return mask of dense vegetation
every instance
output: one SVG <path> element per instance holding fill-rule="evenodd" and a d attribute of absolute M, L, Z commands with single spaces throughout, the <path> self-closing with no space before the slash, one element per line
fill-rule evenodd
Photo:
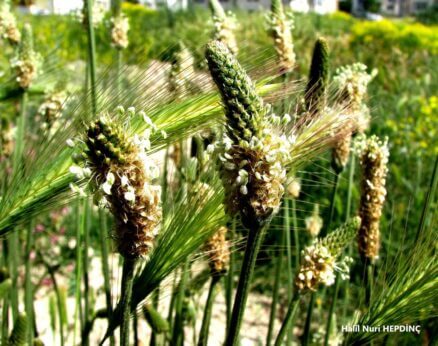
<path fill-rule="evenodd" d="M 128 47 L 114 45 L 109 34 L 119 13 L 117 7 L 94 27 L 71 16 L 18 16 L 18 23 L 29 23 L 40 71 L 29 86 L 16 78 L 17 67 L 9 61 L 24 48 L 2 41 L 0 63 L 1 161 L 0 234 L 6 236 L 2 242 L 0 297 L 2 301 L 2 341 L 15 345 L 41 339 L 54 344 L 94 344 L 105 335 L 112 343 L 114 330 L 121 324 L 121 344 L 128 345 L 130 316 L 134 316 L 134 336 L 158 344 L 181 345 L 184 341 L 206 346 L 212 301 L 203 295 L 208 289 L 213 298 L 219 282 L 225 296 L 227 324 L 220 333 L 210 328 L 210 335 L 227 333 L 227 346 L 236 344 L 241 319 L 232 309 L 234 287 L 246 279 L 239 267 L 250 267 L 249 248 L 257 258 L 257 239 L 262 242 L 250 292 L 256 297 L 272 297 L 274 310 L 254 342 L 273 344 L 282 323 L 275 345 L 298 340 L 304 344 L 364 344 L 374 339 L 392 344 L 411 345 L 436 341 L 437 292 L 436 229 L 436 178 L 438 147 L 438 28 L 409 20 L 366 22 L 340 12 L 327 16 L 295 14 L 292 34 L 296 65 L 285 73 L 278 69 L 269 12 L 235 12 L 238 64 L 229 50 L 212 44 L 206 49 L 218 13 L 196 8 L 181 12 L 155 11 L 124 2 L 121 11 L 129 20 Z M 367 65 L 361 76 L 368 79 L 359 106 L 366 103 L 371 115 L 367 141 L 349 132 L 346 162 L 333 160 L 333 140 L 346 134 L 339 129 L 352 126 L 330 114 L 350 114 L 353 102 L 344 105 L 346 91 L 341 86 L 343 66 L 358 62 Z M 263 174 L 288 192 L 285 197 L 271 186 L 263 200 L 272 214 L 267 217 L 254 206 L 250 185 L 243 184 L 238 193 L 230 182 L 238 179 L 227 170 L 227 160 L 251 161 L 262 148 L 272 155 L 287 175 L 287 180 L 267 169 Z M 317 256 L 318 245 L 325 248 L 335 260 L 343 251 L 355 260 L 332 264 L 350 267 L 350 279 L 321 280 L 327 287 L 316 290 L 316 284 L 299 276 L 310 263 L 300 264 L 300 252 L 320 233 L 321 241 L 302 254 Z M 384 209 L 375 221 L 381 238 L 380 249 L 364 250 L 364 235 L 359 237 L 359 254 L 354 239 L 367 226 L 350 216 L 367 217 L 365 191 L 383 183 L 375 210 Z M 355 322 L 361 325 L 421 325 L 421 333 L 340 334 L 340 326 Z M 287 147 L 290 157 L 284 158 L 262 130 L 279 130 L 287 139 L 298 137 L 297 148 Z M 46 292 L 49 296 L 50 331 L 39 331 L 38 299 Z M 376 157 L 374 171 L 379 171 L 383 182 L 376 175 L 366 180 L 366 159 Z M 245 288 L 237 289 L 235 308 L 245 310 Z M 152 164 L 141 170 L 144 155 L 157 157 L 159 175 Z M 293 117 L 277 129 L 279 120 L 264 106 L 269 101 L 275 114 Z M 241 152 L 228 151 L 220 139 L 223 133 Z M 140 235 L 128 233 L 128 220 L 141 225 Z M 232 244 L 230 255 L 213 255 L 223 250 L 225 239 Z M 260 138 L 263 148 L 249 144 L 251 136 Z M 158 238 L 141 230 L 159 227 Z M 97 288 L 91 284 L 94 275 L 102 276 Z M 143 247 L 132 249 L 130 242 L 144 242 Z M 248 176 L 243 162 L 238 178 Z M 96 208 L 103 201 L 112 213 Z M 294 179 L 298 179 L 300 189 L 293 194 Z M 141 319 L 147 321 L 147 328 L 138 328 Z M 387 137 L 390 162 L 385 161 Z M 241 217 L 229 217 L 233 207 Z M 211 143 L 216 144 L 217 157 L 212 154 Z M 245 70 L 257 85 L 249 84 Z M 48 120 L 54 106 L 56 119 Z M 138 144 L 137 134 L 147 136 Z M 315 137 L 315 144 L 301 139 Z M 230 65 L 231 72 L 220 69 Z"/>

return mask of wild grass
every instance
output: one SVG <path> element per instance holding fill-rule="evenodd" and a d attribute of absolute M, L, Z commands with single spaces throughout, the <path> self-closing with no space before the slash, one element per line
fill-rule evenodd
<path fill-rule="evenodd" d="M 0 108 L 1 115 L 0 154 L 0 295 L 2 344 L 137 344 L 142 340 L 152 345 L 217 344 L 236 345 L 248 341 L 248 318 L 257 310 L 245 301 L 270 300 L 263 312 L 267 326 L 257 325 L 253 343 L 315 345 L 388 343 L 415 344 L 433 342 L 437 314 L 436 205 L 437 166 L 436 111 L 436 61 L 432 27 L 407 23 L 367 23 L 342 14 L 324 16 L 289 14 L 274 1 L 269 18 L 265 12 L 229 14 L 215 1 L 211 3 L 213 19 L 208 11 L 157 12 L 115 1 L 104 22 L 92 24 L 93 0 L 86 0 L 85 23 L 72 17 L 19 15 L 16 22 L 4 20 L 9 4 L 0 11 L 0 34 L 10 24 L 23 31 L 22 43 L 1 39 Z M 132 257 L 122 250 L 140 231 L 129 225 L 123 214 L 135 208 L 138 223 L 150 221 L 147 186 L 161 187 L 161 218 L 143 246 L 148 249 Z M 372 119 L 366 136 L 388 137 L 390 159 L 377 168 L 369 165 L 376 154 L 358 134 L 357 115 L 369 111 Z M 364 72 L 378 71 L 368 90 L 357 88 L 355 78 L 342 88 L 336 68 L 357 62 L 367 63 Z M 221 273 L 207 269 L 213 249 L 205 246 L 220 229 L 228 229 L 226 238 L 231 256 L 225 256 Z M 359 332 L 342 333 L 341 325 L 375 326 L 419 326 L 420 333 Z M 66 95 L 59 110 L 53 103 L 54 121 L 45 123 L 39 105 L 61 90 Z M 125 139 L 122 144 L 109 132 L 92 139 L 89 130 L 100 119 L 105 119 Z M 23 83 L 23 65 L 17 65 L 16 55 L 23 61 L 41 62 L 29 85 Z M 158 166 L 160 171 L 145 184 L 139 182 L 141 166 Z M 50 323 L 44 323 L 40 296 L 48 295 Z M 128 31 L 129 46 L 124 46 L 125 32 L 117 31 L 119 41 L 114 43 L 116 22 L 121 18 L 129 20 L 116 29 Z M 84 146 L 96 148 L 96 158 L 85 149 L 94 172 L 84 165 Z M 116 184 L 96 171 L 117 172 Z M 36 38 L 30 58 L 22 53 L 30 47 L 26 38 Z M 361 217 L 359 253 L 354 224 Z M 381 176 L 388 169 L 387 180 L 378 182 L 370 172 Z M 363 253 L 370 244 L 374 246 L 370 260 Z M 125 176 L 113 167 L 133 169 Z M 124 149 L 131 155 L 127 163 L 120 154 Z M 223 316 L 219 314 L 222 295 L 225 303 Z M 142 151 L 141 164 L 131 158 Z M 308 226 L 312 216 L 318 229 Z M 125 258 L 123 270 L 117 251 Z M 124 225 L 124 237 L 117 232 Z M 96 277 L 103 278 L 95 288 Z"/>

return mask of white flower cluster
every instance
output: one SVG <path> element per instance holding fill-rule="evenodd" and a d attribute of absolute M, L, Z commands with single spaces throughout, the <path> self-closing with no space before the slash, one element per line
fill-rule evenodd
<path fill-rule="evenodd" d="M 106 13 L 106 9 L 104 5 L 103 4 L 96 1 L 93 2 L 92 11 L 92 23 L 93 27 L 98 27 L 103 21 Z M 78 10 L 72 13 L 78 22 L 85 24 L 85 17 L 84 10 L 85 12 L 85 7 L 83 8 Z"/>
<path fill-rule="evenodd" d="M 162 188 L 158 185 L 153 185 L 151 182 L 156 180 L 159 176 L 159 168 L 147 154 L 147 151 L 151 149 L 150 136 L 159 129 L 156 126 L 144 111 L 136 112 L 135 107 L 130 107 L 126 110 L 120 105 L 116 110 L 117 113 L 122 114 L 126 113 L 129 117 L 136 116 L 140 116 L 146 123 L 147 127 L 141 136 L 135 134 L 131 140 L 136 149 L 134 151 L 136 157 L 129 157 L 130 161 L 140 163 L 142 167 L 131 167 L 141 169 L 145 181 L 142 195 L 149 196 L 160 196 Z M 123 170 L 127 167 L 122 168 L 111 164 L 105 174 L 104 179 L 92 179 L 93 184 L 100 180 L 101 182 L 99 186 L 92 186 L 96 204 L 100 206 L 108 206 L 108 201 L 107 197 L 112 194 L 112 188 L 117 179 L 119 183 L 119 187 L 125 200 L 130 203 L 136 203 L 136 194 L 135 187 Z M 93 170 L 93 163 L 85 162 L 82 166 L 74 165 L 70 167 L 70 172 L 76 175 L 77 179 L 80 180 L 91 178 Z M 85 194 L 84 190 L 75 185 L 71 185 L 72 190 L 84 196 Z M 71 147 L 75 147 L 77 142 L 83 142 L 80 140 L 75 140 L 69 139 L 66 144 Z M 103 122 L 110 122 L 110 120 L 105 114 L 99 119 Z M 166 133 L 161 130 L 161 136 L 166 137 Z M 128 162 L 125 166 L 129 166 Z"/>
<path fill-rule="evenodd" d="M 129 42 L 128 37 L 129 25 L 129 21 L 127 17 L 123 15 L 118 16 L 111 19 L 112 28 L 111 26 L 111 38 L 112 46 L 118 49 L 124 49 L 128 47 Z"/>
<path fill-rule="evenodd" d="M 238 28 L 238 23 L 235 16 L 232 12 L 228 12 L 224 17 L 213 15 L 214 35 L 214 39 L 222 42 L 227 45 L 229 49 L 233 54 L 237 54 L 238 50 L 238 46 L 234 35 L 234 31 Z"/>
<path fill-rule="evenodd" d="M 11 59 L 10 63 L 11 67 L 15 70 L 16 76 L 16 80 L 21 88 L 26 89 L 30 86 L 33 80 L 41 73 L 41 69 L 42 61 L 41 57 L 37 52 L 32 51 L 25 54 L 19 54 Z"/>
<path fill-rule="evenodd" d="M 333 79 L 334 83 L 340 89 L 345 89 L 353 100 L 357 100 L 359 104 L 363 99 L 367 92 L 368 85 L 371 81 L 377 74 L 377 70 L 374 70 L 370 73 L 367 72 L 367 66 L 361 63 L 356 63 L 354 64 L 341 67 L 336 70 L 336 74 Z"/>
<path fill-rule="evenodd" d="M 5 0 L 0 6 L 0 36 L 5 39 L 12 41 L 10 42 L 18 43 L 21 38 L 21 34 L 17 27 L 16 17 L 10 12 L 10 5 Z"/>
<path fill-rule="evenodd" d="M 360 133 L 364 132 L 369 127 L 370 117 L 369 110 L 364 101 L 366 95 L 368 85 L 377 74 L 377 70 L 374 69 L 371 73 L 367 73 L 367 66 L 361 63 L 357 63 L 346 66 L 336 69 L 336 74 L 333 80 L 338 89 L 343 93 L 342 97 L 344 97 L 350 104 L 352 111 L 356 114 L 357 128 Z"/>
<path fill-rule="evenodd" d="M 323 225 L 323 221 L 319 214 L 319 206 L 320 205 L 316 204 L 313 211 L 312 215 L 306 218 L 305 221 L 306 229 L 313 238 L 317 237 L 319 234 L 321 230 Z"/>
<path fill-rule="evenodd" d="M 222 178 L 228 196 L 226 205 L 230 214 L 234 214 L 246 208 L 242 206 L 242 198 L 248 200 L 247 208 L 252 209 L 258 217 L 264 218 L 268 215 L 274 214 L 278 211 L 284 191 L 284 185 L 286 181 L 286 167 L 290 160 L 291 147 L 295 142 L 295 136 L 280 135 L 280 127 L 285 125 L 292 119 L 288 114 L 282 117 L 272 114 L 265 117 L 259 138 L 253 135 L 249 141 L 240 140 L 238 145 L 234 145 L 231 139 L 225 134 L 222 142 L 218 144 L 219 159 L 221 163 Z"/>
<path fill-rule="evenodd" d="M 45 131 L 48 130 L 52 135 L 58 129 L 59 125 L 58 119 L 62 116 L 62 110 L 66 101 L 67 96 L 65 92 L 60 91 L 60 92 L 49 93 L 43 102 L 38 109 L 38 115 L 41 122 L 41 129 Z"/>
<path fill-rule="evenodd" d="M 338 272 L 342 280 L 349 278 L 349 267 L 353 260 L 349 257 L 346 257 L 339 261 L 336 260 L 336 256 L 332 254 L 328 247 L 324 246 L 320 241 L 315 240 L 313 244 L 302 250 L 302 262 L 295 280 L 295 284 L 299 291 L 303 292 L 308 291 L 316 291 L 316 290 L 320 284 L 331 286 L 335 281 L 336 276 L 335 272 Z"/>
<path fill-rule="evenodd" d="M 332 255 L 327 247 L 323 246 L 316 241 L 314 244 L 305 248 L 302 252 L 303 261 L 300 268 L 295 282 L 297 287 L 300 291 L 310 290 L 315 291 L 320 284 L 323 284 L 329 286 L 333 284 L 335 280 L 335 259 Z"/>
<path fill-rule="evenodd" d="M 294 51 L 294 47 L 292 37 L 292 31 L 294 28 L 294 21 L 292 13 L 287 13 L 285 16 L 284 13 L 279 14 L 270 12 L 267 17 L 268 30 L 273 38 L 275 43 L 274 47 L 276 51 L 279 58 L 280 67 L 283 72 L 291 70 L 294 66 L 296 57 Z"/>

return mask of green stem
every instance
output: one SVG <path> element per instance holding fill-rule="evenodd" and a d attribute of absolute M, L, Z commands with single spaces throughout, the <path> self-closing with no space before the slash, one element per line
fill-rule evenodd
<path fill-rule="evenodd" d="M 432 203 L 437 185 L 438 179 L 438 173 L 437 175 L 438 167 L 438 154 L 435 160 L 434 168 L 430 182 L 425 201 L 423 207 L 419 225 L 417 230 L 416 237 L 416 243 L 420 236 L 423 231 L 429 211 L 430 207 Z"/>
<path fill-rule="evenodd" d="M 251 281 L 258 253 L 267 227 L 263 226 L 261 227 L 255 227 L 249 230 L 245 253 L 241 270 L 237 289 L 234 302 L 230 326 L 225 345 L 229 346 L 233 346 L 237 345 L 239 337 L 241 325 L 249 291 Z"/>
<path fill-rule="evenodd" d="M 312 291 L 308 307 L 307 313 L 304 330 L 303 337 L 302 345 L 305 346 L 309 345 L 310 339 L 310 331 L 311 323 L 313 312 L 313 310 L 315 299 L 316 294 Z"/>
<path fill-rule="evenodd" d="M 9 319 L 9 300 L 6 296 L 3 300 L 2 320 L 1 331 L 2 335 L 1 340 L 1 345 L 7 345 L 8 343 L 8 339 Z"/>
<path fill-rule="evenodd" d="M 348 185 L 347 195 L 346 216 L 345 220 L 347 221 L 351 216 L 352 202 L 352 192 L 354 184 L 355 166 L 356 157 L 353 151 L 351 151 L 350 156 L 350 167 Z M 343 303 L 343 308 L 342 315 L 345 319 L 349 305 L 350 297 L 350 289 L 349 282 L 345 280 L 344 287 L 345 293 L 345 297 Z M 347 249 L 348 256 L 352 256 L 353 247 L 350 243 Z"/>
<path fill-rule="evenodd" d="M 295 256 L 295 262 L 296 268 L 298 268 L 300 264 L 300 254 L 301 256 L 300 250 L 300 246 L 298 229 L 298 225 L 296 213 L 296 202 L 295 198 L 291 198 L 292 206 L 292 218 L 294 230 Z"/>
<path fill-rule="evenodd" d="M 234 286 L 234 276 L 235 256 L 234 251 L 230 251 L 230 255 L 229 266 L 228 274 L 226 278 L 227 282 L 226 287 L 226 316 L 227 320 L 226 327 L 226 333 L 228 333 L 231 321 L 232 307 L 232 298 Z M 232 225 L 230 235 L 230 239 L 231 245 L 235 239 L 236 235 L 236 221 L 235 217 L 232 221 Z"/>
<path fill-rule="evenodd" d="M 280 282 L 281 278 L 282 262 L 282 258 L 283 254 L 281 248 L 277 256 L 275 264 L 275 278 L 273 290 L 272 299 L 268 329 L 266 344 L 268 346 L 272 345 L 271 344 L 273 333 L 273 329 L 275 322 L 276 311 L 278 301 Z M 280 246 L 284 246 L 286 233 L 290 231 L 288 229 L 284 229 L 281 238 L 280 242 Z"/>
<path fill-rule="evenodd" d="M 111 287 L 110 276 L 110 272 L 108 260 L 109 260 L 108 239 L 108 230 L 107 219 L 106 215 L 101 208 L 99 212 L 101 226 L 99 229 L 99 241 L 101 245 L 102 259 L 102 268 L 104 279 L 104 286 L 106 302 L 106 306 L 108 315 L 108 320 L 111 321 L 113 311 L 112 306 Z M 110 338 L 110 344 L 111 346 L 115 345 L 113 333 L 111 333 Z"/>
<path fill-rule="evenodd" d="M 340 282 L 340 278 L 338 273 L 336 276 L 335 283 L 333 291 L 332 299 L 329 311 L 328 316 L 326 327 L 326 331 L 324 341 L 324 346 L 328 346 L 330 337 L 331 326 L 332 324 L 335 306 L 336 306 L 339 288 Z"/>
<path fill-rule="evenodd" d="M 214 300 L 216 292 L 216 288 L 220 278 L 219 276 L 213 276 L 211 280 L 209 291 L 204 310 L 204 313 L 201 328 L 199 338 L 197 345 L 200 346 L 207 346 L 208 344 L 209 329 L 210 325 L 213 307 Z"/>
<path fill-rule="evenodd" d="M 11 297 L 11 304 L 13 320 L 15 321 L 18 317 L 19 313 L 18 278 L 19 256 L 20 252 L 19 243 L 19 229 L 11 234 L 8 240 L 9 254 L 12 254 L 9 258 L 10 270 L 12 282 Z M 17 129 L 15 141 L 15 146 L 13 158 L 13 169 L 15 174 L 22 169 L 22 162 L 24 147 L 26 128 L 26 112 L 28 95 L 26 91 L 22 92 L 20 104 L 20 113 L 17 122 Z"/>
<path fill-rule="evenodd" d="M 156 311 L 158 311 L 160 295 L 160 287 L 159 287 L 154 291 L 153 296 L 153 306 Z M 158 335 L 152 327 L 151 333 L 150 346 L 156 346 L 158 341 Z"/>
<path fill-rule="evenodd" d="M 9 259 L 9 271 L 11 275 L 12 284 L 10 294 L 10 303 L 12 312 L 13 320 L 17 319 L 19 315 L 19 298 L 18 277 L 19 255 L 19 230 L 17 230 L 12 233 L 8 239 Z"/>
<path fill-rule="evenodd" d="M 365 302 L 366 306 L 369 306 L 372 296 L 373 274 L 373 264 L 368 261 L 367 260 L 366 267 L 366 272 L 365 276 L 366 280 L 365 284 L 366 288 Z"/>
<path fill-rule="evenodd" d="M 279 332 L 275 341 L 275 346 L 281 346 L 284 338 L 286 334 L 290 328 L 289 325 L 290 323 L 295 317 L 296 312 L 298 308 L 300 295 L 295 293 L 293 297 L 290 301 L 288 309 L 286 315 Z"/>
<path fill-rule="evenodd" d="M 292 299 L 293 285 L 292 269 L 291 236 L 290 226 L 289 207 L 289 200 L 284 198 L 284 231 L 286 235 L 285 243 L 286 247 L 287 281 L 287 290 L 286 288 L 287 296 L 287 300 L 289 301 Z M 292 334 L 290 330 L 287 335 L 287 345 L 291 345 L 292 339 Z M 299 255 L 295 257 L 296 265 L 297 269 L 299 265 Z M 295 226 L 294 231 L 294 235 L 296 239 L 297 228 Z M 294 199 L 292 203 L 294 208 L 295 203 Z"/>
<path fill-rule="evenodd" d="M 356 158 L 354 153 L 351 153 L 350 164 L 349 178 L 348 185 L 347 197 L 346 214 L 346 219 L 347 221 L 350 217 L 351 213 L 352 197 L 352 191 L 354 183 L 355 167 L 355 158 Z"/>
<path fill-rule="evenodd" d="M 53 268 L 49 265 L 48 267 L 49 271 L 49 276 L 50 274 L 53 284 L 57 301 L 57 306 L 59 318 L 60 341 L 60 345 L 63 346 L 64 344 L 64 330 L 63 315 L 62 300 L 61 296 Z"/>
<path fill-rule="evenodd" d="M 138 320 L 137 311 L 134 311 L 133 318 L 133 322 L 132 320 L 133 325 L 134 335 L 134 341 L 133 345 L 136 346 L 138 346 L 139 345 L 138 340 L 139 342 L 138 325 Z"/>
<path fill-rule="evenodd" d="M 83 232 L 83 274 L 84 292 L 83 296 L 84 300 L 83 319 L 85 321 L 84 326 L 87 324 L 89 319 L 91 315 L 90 306 L 89 279 L 89 274 L 88 270 L 89 264 L 89 252 L 88 254 L 89 246 L 89 225 L 90 219 L 89 215 L 90 209 L 89 204 L 87 199 L 84 199 L 83 210 L 83 218 L 81 227 Z M 81 341 L 83 345 L 89 345 L 89 340 L 88 335 L 86 339 Z"/>
<path fill-rule="evenodd" d="M 190 262 L 189 259 L 186 259 L 181 274 L 181 279 L 178 286 L 177 294 L 175 304 L 175 318 L 173 327 L 172 340 L 172 345 L 178 346 L 184 344 L 184 331 L 183 327 L 184 322 L 183 315 L 183 309 L 185 294 L 186 285 L 189 277 Z"/>
<path fill-rule="evenodd" d="M 330 206 L 329 218 L 327 224 L 325 228 L 325 232 L 324 237 L 330 231 L 332 222 L 334 217 L 335 206 L 335 202 L 339 183 L 340 172 L 335 174 L 335 179 L 334 183 L 331 197 Z"/>
<path fill-rule="evenodd" d="M 81 290 L 82 258 L 82 248 L 81 246 L 82 242 L 82 238 L 81 234 L 83 233 L 82 226 L 84 223 L 83 218 L 84 220 L 85 212 L 81 213 L 81 205 L 80 200 L 78 200 L 76 210 L 76 219 L 77 221 L 75 239 L 76 237 L 76 248 L 75 261 L 76 265 L 75 272 L 75 280 L 76 284 L 75 301 L 76 305 L 75 308 L 74 329 L 73 344 L 76 344 L 76 338 L 77 322 L 79 319 L 79 327 L 82 332 L 84 325 L 83 321 L 82 304 Z"/>
<path fill-rule="evenodd" d="M 129 334 L 130 324 L 131 306 L 132 290 L 134 278 L 134 273 L 136 261 L 137 260 L 133 259 L 125 258 L 123 264 L 123 268 L 121 290 L 121 300 L 120 302 L 122 310 L 122 318 L 120 328 L 120 346 L 129 346 Z"/>
<path fill-rule="evenodd" d="M 96 83 L 96 56 L 95 39 L 92 14 L 93 16 L 93 0 L 84 0 L 85 11 L 87 27 L 86 26 L 87 31 L 88 45 L 87 44 L 88 54 L 89 74 L 90 78 L 91 88 L 91 97 L 92 113 L 94 117 L 97 113 L 97 106 Z"/>
<path fill-rule="evenodd" d="M 34 333 L 33 326 L 34 315 L 33 306 L 33 287 L 31 279 L 31 252 L 33 248 L 34 241 L 34 237 L 33 233 L 34 225 L 32 221 L 27 230 L 25 260 L 25 305 L 26 315 L 28 318 L 29 322 L 27 325 L 27 336 L 28 344 L 31 345 L 33 344 L 33 337 Z"/>
<path fill-rule="evenodd" d="M 169 324 L 169 330 L 171 331 L 173 330 L 174 312 L 178 284 L 177 283 L 178 271 L 174 271 L 174 277 L 172 287 L 171 299 L 170 301 L 168 313 L 167 320 Z"/>

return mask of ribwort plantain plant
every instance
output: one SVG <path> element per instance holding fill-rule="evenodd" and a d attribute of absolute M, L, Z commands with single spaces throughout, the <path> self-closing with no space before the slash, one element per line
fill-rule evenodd
<path fill-rule="evenodd" d="M 306 126 L 291 130 L 299 132 L 296 137 L 283 130 L 290 123 L 291 117 L 281 118 L 271 113 L 270 106 L 265 104 L 256 91 L 254 85 L 228 48 L 218 40 L 207 44 L 206 56 L 210 72 L 221 94 L 227 121 L 223 140 L 218 144 L 219 166 L 221 176 L 225 189 L 225 209 L 228 215 L 233 216 L 239 214 L 243 224 L 249 231 L 245 254 L 234 304 L 232 317 L 226 343 L 230 345 L 236 345 L 248 294 L 250 282 L 259 248 L 267 226 L 273 216 L 278 212 L 284 191 L 288 168 L 293 164 L 298 167 L 299 161 L 293 162 L 294 154 L 303 153 L 310 135 L 320 139 L 315 151 L 306 153 L 311 156 L 328 141 L 333 140 L 333 136 L 348 119 L 340 119 L 336 113 L 328 112 L 322 116 L 307 120 Z M 316 123 L 323 129 L 326 125 L 331 129 L 329 133 L 315 130 Z M 306 139 L 302 143 L 299 139 Z"/>
<path fill-rule="evenodd" d="M 345 247 L 355 238 L 361 222 L 360 217 L 354 217 L 342 226 L 321 239 L 316 240 L 309 246 L 304 249 L 302 255 L 302 262 L 295 279 L 293 297 L 289 303 L 288 311 L 275 341 L 275 346 L 280 346 L 288 328 L 290 322 L 296 313 L 301 296 L 311 292 L 315 292 L 320 285 L 330 286 L 335 282 L 335 270 L 341 271 L 346 278 L 348 274 L 348 268 L 349 258 L 344 259 L 344 261 L 338 262 L 336 257 L 340 256 Z"/>

